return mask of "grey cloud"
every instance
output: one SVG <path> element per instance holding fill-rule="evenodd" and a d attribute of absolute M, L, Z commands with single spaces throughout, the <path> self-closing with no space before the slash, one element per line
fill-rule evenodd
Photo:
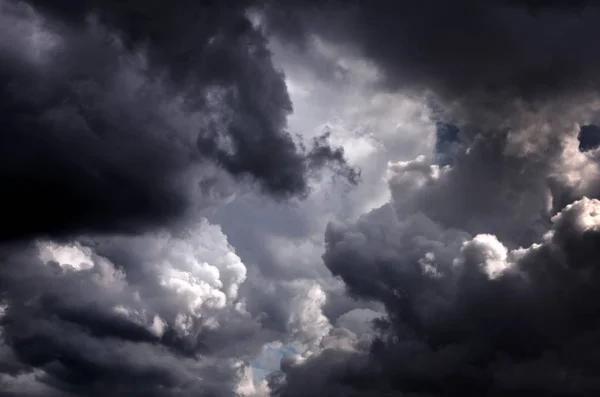
<path fill-rule="evenodd" d="M 322 353 L 282 368 L 286 380 L 272 379 L 275 396 L 295 396 L 307 379 L 318 379 L 307 392 L 320 395 L 499 396 L 505 395 L 568 396 L 592 396 L 600 390 L 597 378 L 600 370 L 593 359 L 598 352 L 597 334 L 600 325 L 593 314 L 597 311 L 598 213 L 597 189 L 598 177 L 598 150 L 579 151 L 580 123 L 593 123 L 598 109 L 595 96 L 556 98 L 534 106 L 517 101 L 504 104 L 501 109 L 483 108 L 468 100 L 455 105 L 449 112 L 465 122 L 460 124 L 462 147 L 454 155 L 452 166 L 439 166 L 433 154 L 390 164 L 389 175 L 392 202 L 348 224 L 331 223 L 325 235 L 327 247 L 323 260 L 332 273 L 342 279 L 351 297 L 385 304 L 387 318 L 373 323 L 377 337 L 366 354 L 358 340 L 346 344 L 324 346 Z"/>
<path fill-rule="evenodd" d="M 377 299 L 387 304 L 388 320 L 379 324 L 382 335 L 371 347 L 368 354 L 333 350 L 284 369 L 287 382 L 274 388 L 278 396 L 296 396 L 301 383 L 310 378 L 318 381 L 310 386 L 313 393 L 321 395 L 354 395 L 361 396 L 394 394 L 428 396 L 489 395 L 590 396 L 598 392 L 597 367 L 593 358 L 598 352 L 596 311 L 598 291 L 596 241 L 598 237 L 597 213 L 599 202 L 585 198 L 568 207 L 555 217 L 552 232 L 539 244 L 526 249 L 509 250 L 492 235 L 471 236 L 441 229 L 423 218 L 389 228 L 375 212 L 348 229 L 329 229 L 329 249 L 325 257 L 326 265 L 345 281 L 351 293 L 367 299 Z M 330 374 L 323 379 L 315 376 L 325 373 Z"/>
<path fill-rule="evenodd" d="M 597 57 L 588 53 L 598 10 L 586 7 L 579 14 L 540 10 L 535 13 L 498 3 L 427 1 L 421 4 L 331 2 L 317 13 L 310 7 L 321 2 L 271 3 L 266 15 L 267 29 L 298 44 L 313 33 L 367 57 L 381 69 L 387 90 L 405 89 L 418 96 L 431 89 L 442 120 L 460 128 L 460 144 L 453 148 L 449 167 L 432 153 L 416 159 L 389 164 L 390 203 L 352 223 L 331 223 L 326 232 L 325 268 L 344 283 L 348 297 L 329 294 L 313 280 L 292 279 L 325 273 L 317 269 L 281 269 L 274 253 L 254 247 L 273 235 L 298 238 L 313 230 L 313 220 L 291 211 L 261 227 L 252 228 L 277 211 L 258 211 L 246 226 L 234 217 L 254 209 L 235 202 L 224 229 L 253 262 L 266 261 L 271 268 L 245 269 L 220 232 L 205 225 L 197 239 L 181 230 L 133 236 L 110 235 L 197 221 L 193 209 L 234 190 L 234 180 L 254 180 L 275 197 L 305 196 L 315 169 L 326 166 L 353 183 L 359 177 L 323 134 L 303 148 L 286 131 L 286 118 L 293 109 L 281 73 L 273 66 L 264 35 L 244 13 L 257 2 L 200 7 L 185 0 L 178 8 L 163 2 L 32 2 L 37 12 L 4 1 L 1 19 L 12 33 L 0 39 L 1 80 L 20 84 L 4 85 L 0 94 L 4 130 L 0 170 L 7 192 L 0 201 L 15 220 L 9 221 L 0 238 L 29 238 L 26 243 L 1 247 L 0 291 L 3 303 L 0 385 L 25 395 L 232 395 L 242 375 L 234 362 L 252 358 L 265 342 L 300 340 L 311 347 L 312 357 L 287 356 L 270 383 L 273 395 L 428 396 L 483 395 L 592 396 L 598 393 L 597 261 L 600 164 L 598 150 L 579 151 L 580 125 L 597 124 L 598 100 L 595 94 Z M 375 319 L 371 336 L 356 335 L 365 331 L 343 312 L 360 307 L 385 308 L 385 317 Z M 59 245 L 78 241 L 77 254 L 66 254 L 48 242 L 33 237 L 53 236 Z M 39 241 L 46 250 L 46 259 L 38 257 Z M 243 240 L 251 233 L 261 234 L 249 243 Z"/>
<path fill-rule="evenodd" d="M 587 175 L 583 190 L 557 169 L 566 139 L 570 139 L 576 122 L 580 125 L 594 123 L 597 113 L 598 59 L 589 55 L 600 10 L 595 2 L 581 2 L 574 8 L 563 2 L 494 1 L 485 3 L 467 0 L 449 3 L 435 0 L 411 4 L 385 1 L 377 2 L 317 1 L 280 5 L 274 3 L 266 8 L 266 27 L 283 41 L 305 43 L 304 51 L 312 51 L 310 44 L 316 37 L 362 55 L 380 68 L 382 89 L 414 93 L 430 99 L 437 119 L 457 126 L 461 132 L 461 145 L 453 147 L 454 172 L 447 173 L 424 166 L 421 172 L 415 162 L 403 166 L 411 176 L 408 180 L 398 177 L 392 190 L 406 212 L 421 211 L 446 226 L 462 228 L 472 233 L 488 231 L 516 244 L 531 244 L 547 228 L 549 217 L 579 196 L 598 197 L 592 173 Z M 414 196 L 409 191 L 417 184 L 436 177 L 431 173 L 441 173 L 441 182 L 421 190 Z M 461 148 L 472 152 L 467 156 L 456 155 Z M 446 164 L 449 160 L 440 155 L 437 163 Z M 442 196 L 447 205 L 437 206 Z"/>
<path fill-rule="evenodd" d="M 309 178 L 316 169 L 331 166 L 356 184 L 355 171 L 345 163 L 342 149 L 331 148 L 325 138 L 315 141 L 314 147 L 301 148 L 286 130 L 286 119 L 292 108 L 282 73 L 274 68 L 265 39 L 244 14 L 248 4 L 237 1 L 233 7 L 212 6 L 201 7 L 190 1 L 173 8 L 165 3 L 77 2 L 18 2 L 2 1 L 2 22 L 11 35 L 1 42 L 2 116 L 3 127 L 1 172 L 4 189 L 12 194 L 2 196 L 3 208 L 28 208 L 11 219 L 20 219 L 3 229 L 2 239 L 42 235 L 74 235 L 84 232 L 132 232 L 158 226 L 171 226 L 195 207 L 211 203 L 197 191 L 214 178 L 210 161 L 236 178 L 256 180 L 265 192 L 277 197 L 304 196 L 309 189 Z"/>
<path fill-rule="evenodd" d="M 263 344 L 272 341 L 276 335 L 263 330 L 259 320 L 247 311 L 239 294 L 239 285 L 246 279 L 246 268 L 228 244 L 220 229 L 203 221 L 189 234 L 179 236 L 163 235 L 100 238 L 81 243 L 55 244 L 47 241 L 2 247 L 0 281 L 4 310 L 1 316 L 2 347 L 6 353 L 0 359 L 4 380 L 13 383 L 28 375 L 45 388 L 70 395 L 92 395 L 141 393 L 145 395 L 233 395 L 241 376 L 241 363 L 256 355 Z"/>
<path fill-rule="evenodd" d="M 432 104 L 433 118 L 459 127 L 461 144 L 451 146 L 453 171 L 432 167 L 431 159 L 399 165 L 391 190 L 400 212 L 422 211 L 434 220 L 446 226 L 464 229 L 471 233 L 491 232 L 509 244 L 532 244 L 548 226 L 550 216 L 580 196 L 598 197 L 593 173 L 586 174 L 585 189 L 565 176 L 562 168 L 565 140 L 571 139 L 575 123 L 586 125 L 597 119 L 596 96 L 598 76 L 595 58 L 588 55 L 599 10 L 592 2 L 577 13 L 565 12 L 553 2 L 531 3 L 539 11 L 532 14 L 523 2 L 479 2 L 466 0 L 457 2 L 427 1 L 417 5 L 386 1 L 376 3 L 343 1 L 291 3 L 286 7 L 273 4 L 266 9 L 266 26 L 282 40 L 307 44 L 303 50 L 310 52 L 314 36 L 362 55 L 380 68 L 382 89 L 409 92 L 426 97 Z M 447 156 L 438 155 L 438 166 L 451 162 Z M 470 155 L 459 155 L 460 150 L 470 151 Z M 425 182 L 425 189 L 415 188 Z"/>
<path fill-rule="evenodd" d="M 581 89 L 596 88 L 598 83 L 596 68 L 600 59 L 590 54 L 598 12 L 595 7 L 581 7 L 579 13 L 564 12 L 560 7 L 552 7 L 551 3 L 493 1 L 484 3 L 470 0 L 463 0 L 451 3 L 434 0 L 416 3 L 400 3 L 392 1 L 381 1 L 376 4 L 360 1 L 315 1 L 289 3 L 289 7 L 282 7 L 275 3 L 268 10 L 271 30 L 293 42 L 303 42 L 315 34 L 355 49 L 380 65 L 388 83 L 404 89 L 431 90 L 451 101 L 466 95 L 485 94 L 488 100 L 495 96 L 520 96 L 528 98 L 540 98 L 552 93 L 565 91 L 576 92 Z M 538 12 L 530 13 L 527 5 L 534 7 Z"/>

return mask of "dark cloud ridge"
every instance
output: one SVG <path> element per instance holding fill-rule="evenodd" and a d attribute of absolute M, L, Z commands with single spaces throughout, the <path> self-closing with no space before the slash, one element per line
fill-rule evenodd
<path fill-rule="evenodd" d="M 361 174 L 346 163 L 343 148 L 331 147 L 327 133 L 304 145 L 287 131 L 287 118 L 293 110 L 283 73 L 274 66 L 264 35 L 245 13 L 252 2 L 202 3 L 186 0 L 175 5 L 160 1 L 20 1 L 0 0 L 0 23 L 6 33 L 0 40 L 0 181 L 3 193 L 0 202 L 5 218 L 0 234 L 0 396 L 171 396 L 176 395 L 233 396 L 242 377 L 240 364 L 257 355 L 262 345 L 281 337 L 286 330 L 265 329 L 257 313 L 248 313 L 236 289 L 246 278 L 246 269 L 218 227 L 199 222 L 197 210 L 241 188 L 235 182 L 249 183 L 274 200 L 307 197 L 313 180 L 325 171 L 356 185 Z M 55 259 L 41 258 L 42 252 L 59 252 Z"/>
<path fill-rule="evenodd" d="M 449 101 L 472 95 L 480 95 L 484 101 L 494 97 L 499 101 L 514 97 L 537 99 L 560 93 L 598 88 L 597 66 L 600 60 L 592 54 L 594 32 L 599 11 L 595 2 L 538 2 L 497 0 L 485 2 L 466 0 L 451 2 L 429 0 L 421 2 L 368 1 L 314 1 L 290 2 L 283 6 L 275 2 L 267 10 L 267 24 L 272 32 L 304 49 L 308 48 L 305 44 L 315 35 L 356 50 L 379 65 L 385 78 L 382 89 L 429 90 Z"/>
<path fill-rule="evenodd" d="M 238 1 L 225 4 L 204 4 L 186 1 L 174 6 L 161 1 L 140 2 L 94 1 L 22 2 L 4 1 L 2 5 L 4 24 L 17 33 L 21 28 L 21 39 L 5 43 L 1 53 L 2 151 L 1 178 L 7 195 L 3 195 L 1 204 L 20 219 L 3 228 L 1 239 L 15 238 L 38 234 L 55 236 L 85 232 L 131 232 L 156 226 L 169 226 L 205 199 L 195 194 L 199 183 L 211 177 L 202 165 L 206 161 L 213 162 L 235 177 L 258 182 L 264 192 L 275 197 L 305 196 L 310 189 L 310 174 L 320 168 L 332 166 L 356 183 L 354 170 L 346 164 L 342 149 L 331 148 L 324 138 L 308 150 L 302 149 L 287 131 L 286 120 L 292 109 L 283 74 L 273 66 L 265 38 L 251 23 L 245 13 L 249 2 Z M 39 36 L 48 41 L 37 44 Z"/>
<path fill-rule="evenodd" d="M 382 88 L 431 95 L 441 109 L 439 118 L 459 129 L 460 143 L 449 162 L 441 143 L 457 138 L 438 129 L 436 153 L 390 165 L 391 202 L 354 222 L 330 225 L 326 233 L 325 266 L 343 280 L 350 295 L 361 300 L 384 303 L 389 318 L 376 324 L 380 337 L 366 351 L 356 339 L 351 349 L 328 347 L 320 354 L 282 365 L 283 378 L 272 377 L 273 395 L 284 397 L 306 395 L 383 396 L 594 396 L 600 391 L 600 369 L 594 360 L 600 350 L 597 296 L 599 292 L 598 261 L 599 162 L 595 136 L 598 114 L 599 59 L 591 54 L 595 27 L 600 19 L 597 2 L 516 1 L 512 2 L 432 1 L 418 3 L 318 1 L 271 8 L 270 30 L 307 52 L 315 35 L 365 56 L 382 70 Z"/>
<path fill-rule="evenodd" d="M 594 396 L 600 393 L 598 287 L 600 189 L 599 152 L 594 147 L 581 153 L 577 139 L 580 125 L 598 124 L 596 96 L 600 60 L 591 49 L 599 15 L 595 7 L 582 7 L 575 13 L 552 7 L 558 2 L 449 2 L 429 0 L 422 3 L 315 1 L 267 4 L 266 25 L 269 31 L 303 47 L 312 33 L 358 51 L 380 66 L 388 90 L 432 91 L 441 106 L 442 119 L 457 127 L 460 140 L 450 159 L 423 157 L 390 165 L 391 202 L 352 223 L 328 226 L 323 261 L 332 274 L 340 278 L 353 298 L 383 304 L 388 318 L 376 321 L 376 340 L 370 345 L 354 338 L 349 330 L 336 329 L 327 336 L 348 342 L 342 347 L 323 346 L 323 351 L 302 361 L 288 356 L 270 382 L 273 397 L 294 397 L 307 394 L 334 396 Z M 90 1 L 30 1 L 42 17 L 42 30 L 58 38 L 57 45 L 37 44 L 27 22 L 37 18 L 35 12 L 4 1 L 1 22 L 18 33 L 0 41 L 0 108 L 0 178 L 7 193 L 0 200 L 8 218 L 0 239 L 84 236 L 95 266 L 76 270 L 63 263 L 42 261 L 35 245 L 0 244 L 0 290 L 3 303 L 0 368 L 7 368 L 0 383 L 30 374 L 40 390 L 21 395 L 183 395 L 232 396 L 240 373 L 218 360 L 253 357 L 260 342 L 270 340 L 259 320 L 235 309 L 237 301 L 187 322 L 185 299 L 165 286 L 185 265 L 152 249 L 162 244 L 156 236 L 85 236 L 100 233 L 144 232 L 158 225 L 171 227 L 190 212 L 196 197 L 196 173 L 209 184 L 220 178 L 209 173 L 208 159 L 238 179 L 255 179 L 264 191 L 281 198 L 306 194 L 313 171 L 327 165 L 353 183 L 360 176 L 344 162 L 343 150 L 329 147 L 326 133 L 304 148 L 286 132 L 286 117 L 293 109 L 281 73 L 272 65 L 265 38 L 244 13 L 255 2 L 197 3 Z M 230 284 L 240 283 L 246 273 L 232 262 L 218 269 L 225 275 L 233 267 Z M 278 324 L 286 321 L 278 302 L 270 302 Z M 437 138 L 453 143 L 457 134 L 440 132 Z M 212 239 L 209 253 L 218 249 Z"/>

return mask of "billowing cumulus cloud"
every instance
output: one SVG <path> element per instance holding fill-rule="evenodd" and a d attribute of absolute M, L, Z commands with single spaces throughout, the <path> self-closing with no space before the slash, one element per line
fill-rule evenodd
<path fill-rule="evenodd" d="M 349 294 L 357 299 L 384 303 L 386 316 L 374 322 L 375 340 L 369 344 L 354 335 L 335 338 L 345 343 L 323 344 L 321 353 L 303 357 L 281 369 L 284 376 L 271 378 L 272 391 L 280 397 L 307 393 L 327 395 L 404 395 L 430 396 L 491 395 L 587 396 L 599 392 L 598 369 L 593 360 L 598 351 L 597 333 L 600 325 L 595 319 L 600 284 L 597 279 L 599 209 L 597 186 L 598 149 L 580 150 L 581 121 L 586 124 L 598 110 L 594 99 L 568 104 L 559 100 L 536 110 L 511 105 L 513 116 L 501 118 L 491 111 L 478 117 L 479 129 L 466 123 L 461 130 L 462 142 L 450 165 L 438 164 L 437 153 L 426 153 L 411 160 L 390 162 L 388 176 L 392 201 L 353 222 L 331 223 L 326 232 L 325 265 L 343 281 Z M 301 387 L 308 379 L 317 379 L 308 386 Z"/>
<path fill-rule="evenodd" d="M 3 123 L 1 177 L 4 190 L 12 193 L 1 197 L 3 208 L 24 208 L 2 232 L 3 238 L 37 235 L 66 235 L 84 232 L 132 232 L 157 226 L 169 226 L 196 206 L 202 207 L 231 192 L 226 179 L 209 165 L 224 170 L 233 177 L 258 181 L 265 192 L 284 197 L 307 194 L 311 173 L 329 165 L 356 184 L 358 172 L 346 165 L 342 148 L 331 148 L 325 135 L 302 147 L 287 130 L 286 118 L 293 111 L 282 72 L 274 67 L 264 37 L 246 15 L 247 4 L 236 2 L 234 7 L 200 6 L 190 1 L 175 7 L 165 3 L 80 2 L 23 2 L 6 0 L 1 3 L 2 24 L 7 32 L 0 43 L 2 89 L 0 96 Z"/>
<path fill-rule="evenodd" d="M 325 259 L 328 266 L 345 280 L 351 292 L 368 299 L 385 301 L 389 318 L 382 326 L 383 337 L 371 346 L 369 354 L 333 350 L 286 369 L 287 387 L 279 390 L 280 395 L 297 395 L 300 383 L 317 373 L 334 373 L 313 388 L 312 393 L 366 395 L 400 392 L 418 395 L 452 396 L 465 394 L 492 395 L 591 395 L 598 390 L 597 367 L 592 359 L 598 352 L 597 338 L 598 324 L 593 314 L 597 311 L 598 280 L 596 274 L 599 201 L 582 197 L 552 218 L 553 226 L 540 242 L 529 247 L 510 250 L 494 236 L 487 234 L 472 236 L 444 231 L 422 218 L 392 228 L 397 236 L 383 243 L 379 231 L 386 230 L 375 212 L 350 229 L 329 230 L 329 249 Z"/>
<path fill-rule="evenodd" d="M 186 394 L 200 392 L 227 394 L 239 378 L 239 361 L 253 352 L 254 346 L 247 341 L 260 331 L 260 323 L 245 310 L 244 302 L 238 299 L 238 287 L 246 278 L 246 267 L 232 249 L 218 227 L 201 220 L 199 227 L 183 236 L 167 235 L 102 239 L 85 243 L 76 241 L 58 244 L 47 241 L 41 241 L 17 251 L 13 248 L 3 248 L 3 265 L 1 279 L 5 309 L 2 315 L 2 344 L 8 347 L 19 361 L 3 363 L 17 367 L 8 382 L 17 382 L 20 375 L 31 374 L 31 383 L 57 387 L 66 392 L 79 392 L 100 395 L 110 390 L 125 394 L 144 388 L 152 395 L 178 391 Z"/>
<path fill-rule="evenodd" d="M 440 396 L 482 395 L 592 396 L 600 390 L 597 380 L 599 370 L 593 358 L 598 352 L 597 294 L 600 290 L 597 276 L 598 152 L 594 137 L 598 109 L 597 72 L 587 68 L 595 59 L 583 56 L 591 44 L 588 34 L 597 18 L 594 6 L 565 11 L 550 4 L 487 4 L 464 1 L 456 3 L 428 2 L 424 7 L 386 2 L 375 7 L 359 2 L 348 8 L 335 1 L 319 9 L 321 15 L 306 7 L 289 14 L 285 24 L 277 25 L 282 16 L 275 7 L 272 29 L 290 42 L 310 43 L 314 36 L 349 47 L 372 60 L 383 72 L 381 82 L 392 90 L 407 89 L 433 99 L 433 119 L 437 124 L 436 150 L 389 162 L 388 174 L 391 202 L 351 222 L 332 222 L 326 232 L 325 266 L 344 282 L 348 294 L 358 300 L 384 303 L 385 317 L 374 319 L 371 342 L 348 330 L 340 319 L 330 334 L 336 343 L 323 338 L 320 352 L 283 360 L 281 373 L 269 380 L 273 396 L 293 396 L 302 394 L 367 396 L 380 395 Z M 341 18 L 329 24 L 326 17 L 338 14 Z M 589 65 L 572 61 L 577 58 L 589 60 Z M 310 52 L 310 45 L 298 48 Z"/>
<path fill-rule="evenodd" d="M 264 325 L 264 307 L 246 305 L 251 296 L 242 296 L 240 287 L 247 279 L 247 268 L 218 226 L 198 217 L 200 209 L 223 202 L 255 182 L 266 198 L 306 197 L 323 167 L 355 185 L 361 174 L 347 164 L 343 148 L 330 146 L 328 133 L 302 140 L 287 130 L 287 118 L 293 112 L 283 72 L 274 66 L 266 39 L 247 14 L 249 3 L 237 2 L 228 6 L 203 6 L 190 1 L 175 8 L 166 3 L 66 2 L 8 1 L 0 2 L 0 20 L 5 33 L 0 40 L 0 118 L 2 123 L 0 173 L 4 193 L 0 201 L 5 217 L 1 233 L 1 392 L 11 396 L 124 395 L 226 395 L 261 393 L 260 384 L 248 385 L 249 363 L 260 351 L 263 344 L 286 338 L 287 329 L 275 330 Z M 291 326 L 312 341 L 310 320 L 285 310 Z M 312 299 L 305 304 L 289 293 L 288 301 L 302 313 L 311 312 Z M 317 284 L 316 311 L 325 299 Z"/>
<path fill-rule="evenodd" d="M 285 8 L 275 3 L 268 10 L 270 28 L 290 41 L 299 44 L 298 49 L 306 49 L 306 44 L 315 34 L 343 44 L 381 65 L 389 87 L 419 90 L 432 90 L 448 99 L 471 94 L 517 95 L 532 98 L 539 98 L 551 93 L 567 91 L 576 92 L 581 89 L 595 87 L 598 82 L 596 70 L 600 59 L 588 53 L 599 11 L 592 2 L 515 1 L 497 0 L 485 2 L 462 0 L 450 3 L 438 0 L 404 3 L 382 0 L 376 6 L 369 2 L 336 0 L 332 1 L 315 0 L 306 2 L 289 2 Z"/>
<path fill-rule="evenodd" d="M 304 2 L 246 0 L 207 5 L 185 0 L 180 2 L 91 0 L 81 1 L 0 0 L 0 131 L 0 206 L 5 214 L 0 234 L 0 396 L 243 396 L 248 397 L 343 396 L 596 396 L 600 391 L 599 345 L 600 175 L 598 65 L 593 39 L 600 13 L 596 2 L 429 0 L 419 3 L 308 0 Z"/>

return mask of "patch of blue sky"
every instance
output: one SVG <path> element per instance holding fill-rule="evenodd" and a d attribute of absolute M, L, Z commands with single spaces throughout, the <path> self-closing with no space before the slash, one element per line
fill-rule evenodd
<path fill-rule="evenodd" d="M 583 152 L 590 150 L 597 149 L 600 145 L 600 126 L 590 124 L 581 126 L 580 131 L 578 136 L 579 144 L 579 150 Z"/>
<path fill-rule="evenodd" d="M 452 165 L 454 157 L 461 144 L 460 135 L 460 129 L 455 125 L 438 121 L 436 124 L 436 134 L 435 155 L 438 164 L 443 166 L 448 165 Z"/>
<path fill-rule="evenodd" d="M 251 362 L 251 365 L 255 384 L 259 384 L 263 380 L 272 372 L 280 370 L 280 365 L 281 359 L 287 355 L 296 354 L 300 353 L 297 348 L 291 345 L 284 345 L 280 343 L 272 343 L 264 346 L 262 352 L 258 355 L 256 359 Z"/>

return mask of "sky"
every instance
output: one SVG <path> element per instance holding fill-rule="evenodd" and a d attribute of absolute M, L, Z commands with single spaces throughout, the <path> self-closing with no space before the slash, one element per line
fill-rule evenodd
<path fill-rule="evenodd" d="M 479 396 L 592 397 L 600 394 L 600 58 L 595 37 L 600 19 L 600 4 L 594 1 L 474 0 L 405 2 L 348 0 L 235 0 L 220 2 L 140 0 L 0 0 L 0 393 L 0 397 L 191 396 L 216 397 L 438 397 Z"/>

